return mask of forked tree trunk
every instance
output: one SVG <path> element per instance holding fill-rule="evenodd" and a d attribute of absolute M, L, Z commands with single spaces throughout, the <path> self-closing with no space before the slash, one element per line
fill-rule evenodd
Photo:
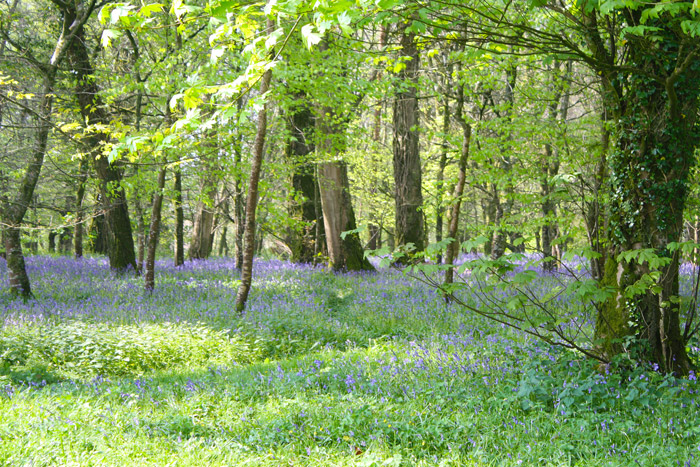
<path fill-rule="evenodd" d="M 164 165 L 159 172 L 156 191 L 154 195 L 151 218 L 147 246 L 147 253 L 145 265 L 145 290 L 149 292 L 154 289 L 155 261 L 159 236 L 160 232 L 161 218 L 163 195 L 163 190 L 165 183 L 166 168 Z"/>
<path fill-rule="evenodd" d="M 406 32 L 407 24 L 403 24 L 400 39 L 402 59 L 406 67 L 397 74 L 398 83 L 394 98 L 393 113 L 394 134 L 393 139 L 393 161 L 395 188 L 395 233 L 397 246 L 412 243 L 418 252 L 424 249 L 425 230 L 422 209 L 423 204 L 421 163 L 419 149 L 419 111 L 417 93 L 419 70 L 419 54 L 415 34 Z"/>
<path fill-rule="evenodd" d="M 241 282 L 237 294 L 235 308 L 238 313 L 242 313 L 245 307 L 252 282 L 252 276 L 253 258 L 255 250 L 256 230 L 256 211 L 258 200 L 258 187 L 264 151 L 264 146 L 267 128 L 267 116 L 268 106 L 267 101 L 258 114 L 256 136 L 253 147 L 253 154 L 246 206 L 246 213 L 243 254 L 241 272 Z M 269 90 L 272 76 L 272 72 L 269 68 L 263 75 L 260 88 L 260 94 L 264 96 Z M 272 29 L 273 25 L 268 19 L 268 27 Z"/>

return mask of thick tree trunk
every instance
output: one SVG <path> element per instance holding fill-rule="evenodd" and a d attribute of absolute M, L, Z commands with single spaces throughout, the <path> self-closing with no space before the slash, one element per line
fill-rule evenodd
<path fill-rule="evenodd" d="M 6 257 L 8 271 L 9 285 L 11 292 L 24 298 L 28 298 L 32 296 L 29 278 L 26 269 L 21 243 L 20 229 L 16 227 L 6 227 L 4 233 Z"/>
<path fill-rule="evenodd" d="M 182 175 L 181 168 L 177 166 L 174 172 L 174 194 L 173 201 L 175 213 L 175 241 L 174 264 L 176 267 L 184 264 L 184 215 L 182 203 Z"/>
<path fill-rule="evenodd" d="M 347 166 L 344 161 L 336 160 L 320 163 L 318 167 L 320 192 L 324 223 L 331 267 L 335 270 L 375 270 L 365 256 L 358 233 L 354 232 L 343 235 L 344 232 L 351 231 L 357 228 L 349 190 L 349 183 L 347 173 Z"/>
<path fill-rule="evenodd" d="M 206 259 L 211 255 L 213 248 L 215 220 L 215 208 L 217 200 L 218 162 L 218 143 L 204 145 L 205 150 L 209 153 L 201 154 L 200 170 L 205 174 L 202 178 L 202 184 L 201 197 L 196 209 L 195 214 L 191 239 L 187 257 L 191 260 L 196 259 Z M 206 135 L 211 139 L 216 138 L 216 135 Z"/>
<path fill-rule="evenodd" d="M 243 255 L 241 269 L 241 282 L 237 294 L 235 308 L 238 313 L 242 313 L 245 307 L 252 282 L 252 276 L 253 258 L 255 250 L 256 224 L 256 211 L 258 200 L 258 186 L 264 152 L 264 146 L 267 129 L 267 116 L 268 106 L 266 102 L 263 108 L 258 111 L 256 136 L 253 147 L 253 156 L 247 197 Z M 267 70 L 263 75 L 259 93 L 263 95 L 269 91 L 273 71 Z M 273 27 L 272 23 L 268 20 L 268 27 Z"/>
<path fill-rule="evenodd" d="M 626 93 L 606 102 L 615 106 L 614 148 L 609 155 L 609 169 L 612 198 L 610 202 L 609 254 L 606 263 L 603 284 L 615 288 L 616 293 L 599 311 L 595 337 L 601 341 L 601 349 L 609 358 L 622 351 L 621 340 L 631 335 L 638 337 L 644 345 L 642 359 L 656 363 L 662 371 L 682 375 L 688 374 L 691 366 L 680 329 L 678 290 L 679 274 L 679 251 L 669 251 L 669 243 L 678 242 L 682 233 L 684 207 L 687 198 L 690 172 L 696 161 L 695 151 L 700 141 L 700 131 L 697 126 L 700 89 L 700 61 L 681 60 L 677 32 L 664 25 L 663 20 L 651 21 L 650 26 L 663 26 L 655 34 L 662 35 L 665 46 L 665 54 L 650 54 L 643 43 L 633 44 L 629 49 L 629 61 Z M 633 294 L 630 287 L 652 272 L 650 263 L 638 257 L 618 261 L 620 253 L 644 250 L 666 259 L 669 263 L 660 267 L 657 287 L 646 287 L 641 293 Z M 660 70 L 672 70 L 662 79 L 654 79 Z"/>
<path fill-rule="evenodd" d="M 56 253 L 56 238 L 58 234 L 54 231 L 50 231 L 48 235 L 48 252 L 51 253 Z"/>
<path fill-rule="evenodd" d="M 110 163 L 106 155 L 102 154 L 104 143 L 109 140 L 109 134 L 94 130 L 86 140 L 91 149 L 90 155 L 97 175 L 100 181 L 100 189 L 106 220 L 108 239 L 108 254 L 111 268 L 116 271 L 123 272 L 130 268 L 137 269 L 132 232 L 125 191 L 121 185 L 122 171 L 114 164 Z M 109 125 L 109 118 L 105 111 L 94 76 L 94 70 L 90 61 L 84 37 L 84 31 L 82 27 L 76 32 L 76 38 L 69 49 L 69 57 L 76 76 L 75 92 L 82 116 L 87 125 Z"/>
<path fill-rule="evenodd" d="M 394 127 L 393 146 L 393 160 L 395 191 L 395 232 L 397 246 L 412 243 L 417 251 L 424 250 L 425 232 L 423 213 L 421 209 L 423 204 L 421 163 L 419 149 L 419 111 L 417 93 L 419 70 L 419 54 L 415 34 L 406 32 L 406 24 L 400 34 L 401 55 L 406 67 L 397 74 L 398 83 L 393 106 L 393 123 Z"/>
<path fill-rule="evenodd" d="M 292 218 L 301 224 L 299 229 L 292 229 L 286 241 L 292 252 L 292 262 L 308 263 L 315 261 L 315 255 L 319 248 L 315 243 L 318 238 L 322 238 L 317 231 L 319 224 L 323 227 L 323 219 L 316 216 L 319 210 L 318 185 L 314 163 L 309 160 L 315 149 L 313 142 L 314 120 L 312 111 L 305 101 L 306 96 L 302 94 L 296 97 L 300 108 L 293 109 L 288 121 L 290 137 L 286 147 L 286 157 L 294 167 L 292 178 L 292 197 L 289 210 Z"/>
<path fill-rule="evenodd" d="M 166 169 L 164 165 L 158 173 L 157 188 L 153 200 L 152 212 L 147 245 L 147 255 L 145 265 L 145 290 L 149 292 L 154 289 L 155 261 L 159 236 L 160 234 L 161 217 L 163 196 L 163 190 L 165 182 Z"/>
<path fill-rule="evenodd" d="M 211 255 L 213 244 L 214 233 L 213 229 L 214 225 L 214 208 L 208 203 L 200 200 L 195 216 L 190 246 L 188 252 L 188 257 L 190 260 L 195 259 L 206 259 Z M 213 199 L 216 195 L 215 186 L 209 185 L 206 194 L 213 203 Z"/>

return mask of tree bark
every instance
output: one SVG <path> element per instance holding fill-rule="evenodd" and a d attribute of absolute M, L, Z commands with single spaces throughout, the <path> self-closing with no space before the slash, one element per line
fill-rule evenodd
<path fill-rule="evenodd" d="M 163 195 L 163 191 L 165 183 L 166 168 L 164 165 L 159 171 L 157 183 L 157 188 L 153 200 L 151 219 L 149 230 L 147 246 L 147 253 L 145 265 L 145 290 L 149 292 L 153 291 L 154 287 L 155 263 L 158 241 L 160 233 L 161 218 Z"/>
<path fill-rule="evenodd" d="M 214 235 L 215 208 L 217 195 L 218 159 L 217 142 L 214 145 L 206 144 L 204 150 L 210 153 L 206 154 L 202 154 L 200 167 L 204 174 L 202 181 L 201 199 L 198 203 L 195 213 L 194 222 L 190 244 L 188 251 L 188 257 L 190 260 L 197 259 L 206 259 L 211 255 L 213 247 Z M 216 135 L 208 134 L 208 138 L 216 138 Z"/>
<path fill-rule="evenodd" d="M 463 114 L 464 100 L 463 87 L 460 87 L 456 113 L 457 120 L 462 128 L 463 137 L 459 163 L 459 170 L 458 181 L 454 191 L 454 200 L 452 206 L 448 231 L 448 237 L 454 240 L 447 247 L 445 263 L 448 267 L 445 271 L 444 284 L 447 285 L 453 283 L 454 273 L 453 265 L 455 260 L 458 256 L 460 249 L 460 243 L 457 237 L 462 198 L 466 184 L 466 171 L 470 148 L 472 131 L 471 125 L 465 121 Z"/>
<path fill-rule="evenodd" d="M 32 296 L 31 288 L 22 250 L 20 228 L 33 197 L 35 188 L 39 178 L 47 149 L 49 132 L 51 128 L 51 117 L 53 105 L 54 91 L 58 67 L 62 63 L 71 44 L 75 42 L 76 35 L 90 15 L 94 7 L 91 2 L 78 16 L 73 10 L 62 11 L 62 21 L 61 32 L 49 61 L 42 65 L 43 82 L 40 94 L 41 98 L 36 114 L 36 132 L 33 146 L 28 157 L 29 161 L 13 198 L 4 198 L 2 209 L 2 218 L 6 226 L 4 233 L 10 292 L 26 299 Z"/>
<path fill-rule="evenodd" d="M 286 157 L 294 167 L 292 178 L 292 197 L 289 210 L 292 218 L 301 224 L 300 229 L 292 228 L 286 241 L 292 252 L 292 261 L 303 263 L 313 262 L 319 247 L 314 243 L 323 236 L 316 232 L 319 224 L 323 227 L 323 218 L 317 216 L 320 201 L 317 196 L 318 190 L 315 165 L 309 160 L 315 149 L 313 142 L 314 119 L 312 110 L 305 101 L 306 97 L 303 93 L 296 97 L 297 108 L 291 110 L 288 122 L 290 136 L 286 149 Z"/>
<path fill-rule="evenodd" d="M 397 246 L 412 243 L 417 251 L 424 250 L 425 230 L 422 209 L 423 202 L 422 193 L 422 178 L 419 148 L 419 111 L 417 93 L 419 70 L 419 54 L 415 34 L 406 32 L 407 25 L 403 24 L 400 33 L 400 44 L 405 66 L 397 75 L 397 86 L 393 107 L 393 123 L 394 127 L 393 144 L 393 160 L 395 191 L 395 233 Z"/>
<path fill-rule="evenodd" d="M 175 244 L 174 265 L 177 267 L 184 264 L 184 215 L 182 203 L 182 173 L 179 165 L 175 167 L 174 180 L 174 194 L 173 201 L 175 213 Z"/>
<path fill-rule="evenodd" d="M 122 171 L 116 164 L 110 163 L 103 151 L 104 144 L 109 140 L 109 135 L 101 131 L 93 131 L 85 139 L 91 150 L 90 155 L 97 175 L 100 181 L 100 189 L 106 220 L 108 239 L 108 253 L 111 269 L 122 273 L 129 268 L 138 271 L 125 190 L 121 187 Z M 109 118 L 105 111 L 94 76 L 94 70 L 90 61 L 82 26 L 76 31 L 76 40 L 72 41 L 68 54 L 76 77 L 75 93 L 85 125 L 109 125 Z"/>
<path fill-rule="evenodd" d="M 352 231 L 357 228 L 349 190 L 349 183 L 347 173 L 347 166 L 343 160 L 332 160 L 318 164 L 319 182 L 325 231 L 331 268 L 335 270 L 375 270 L 365 256 L 358 233 L 354 232 L 343 235 L 344 232 Z"/>
<path fill-rule="evenodd" d="M 136 234 L 137 238 L 137 268 L 139 271 L 143 270 L 145 252 L 146 248 L 146 237 L 144 213 L 138 191 L 135 194 L 134 206 L 136 212 L 137 226 L 137 230 Z"/>
<path fill-rule="evenodd" d="M 235 308 L 238 313 L 242 313 L 245 308 L 252 281 L 253 258 L 255 249 L 256 225 L 256 209 L 258 201 L 258 187 L 264 151 L 264 146 L 267 129 L 267 119 L 268 103 L 266 102 L 258 114 L 256 136 L 253 147 L 253 157 L 247 197 L 243 255 L 241 269 L 241 282 L 237 294 Z M 272 76 L 272 72 L 269 68 L 263 75 L 260 88 L 260 94 L 263 95 L 269 91 Z M 268 27 L 274 27 L 268 19 Z"/>
<path fill-rule="evenodd" d="M 443 140 L 442 138 L 443 149 L 440 155 L 436 185 L 437 192 L 436 213 L 435 236 L 437 243 L 441 242 L 443 237 L 443 221 L 444 209 L 443 205 L 444 173 L 447 163 L 447 158 L 448 136 L 450 120 L 449 109 L 449 98 L 446 91 L 449 87 L 449 80 L 446 80 L 445 87 L 445 91 L 443 107 Z M 437 261 L 438 264 L 442 263 L 442 254 L 438 254 Z"/>
<path fill-rule="evenodd" d="M 87 162 L 85 158 L 81 158 L 79 166 L 78 183 L 78 187 L 76 195 L 76 218 L 73 242 L 74 240 L 74 255 L 76 259 L 83 258 L 83 238 L 84 226 L 83 203 L 85 195 L 87 179 Z"/>
<path fill-rule="evenodd" d="M 683 213 L 687 199 L 690 173 L 696 162 L 695 150 L 700 142 L 700 130 L 697 125 L 700 91 L 700 62 L 682 54 L 689 49 L 699 50 L 698 39 L 685 37 L 677 30 L 669 27 L 669 18 L 662 17 L 651 21 L 647 25 L 660 28 L 654 33 L 662 38 L 664 53 L 651 53 L 643 39 L 630 36 L 624 94 L 616 86 L 608 85 L 605 104 L 614 117 L 613 149 L 608 158 L 611 190 L 608 250 L 603 284 L 615 289 L 615 294 L 599 311 L 595 333 L 604 354 L 610 357 L 623 351 L 622 342 L 626 337 L 635 336 L 643 343 L 640 359 L 658 364 L 660 371 L 686 376 L 692 367 L 680 329 L 680 306 L 678 302 L 679 252 L 669 250 L 670 243 L 679 241 L 682 233 Z M 658 269 L 657 287 L 646 287 L 640 293 L 632 294 L 630 287 L 655 269 L 642 258 L 620 258 L 620 253 L 647 250 L 669 262 Z M 602 83 L 613 83 L 620 78 L 605 70 Z"/>

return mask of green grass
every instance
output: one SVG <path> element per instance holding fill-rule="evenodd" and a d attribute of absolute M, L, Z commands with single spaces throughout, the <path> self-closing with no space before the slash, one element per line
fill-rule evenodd
<path fill-rule="evenodd" d="M 227 313 L 231 293 L 217 287 L 225 277 L 223 272 L 200 270 L 191 284 L 192 301 L 173 275 L 162 276 L 155 296 L 134 295 L 136 279 L 105 276 L 104 286 L 81 300 L 98 297 L 111 287 L 124 293 L 113 298 L 124 309 L 92 310 L 89 314 L 17 320 L 23 310 L 18 303 L 0 332 L 0 466 L 146 466 L 277 466 L 281 465 L 426 466 L 697 465 L 700 454 L 700 423 L 696 421 L 699 388 L 695 380 L 678 380 L 635 367 L 601 368 L 573 353 L 545 346 L 451 306 L 445 306 L 438 295 L 392 272 L 357 277 L 283 268 L 259 273 L 248 313 L 243 319 Z M 64 289 L 81 287 L 66 274 L 53 294 L 48 285 L 43 292 L 46 299 L 69 301 Z M 147 309 L 139 320 L 130 307 L 136 302 Z"/>

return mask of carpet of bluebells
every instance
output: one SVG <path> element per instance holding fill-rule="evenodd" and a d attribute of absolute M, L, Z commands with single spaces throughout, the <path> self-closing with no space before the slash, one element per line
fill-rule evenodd
<path fill-rule="evenodd" d="M 238 275 L 229 259 L 190 262 L 178 269 L 164 261 L 157 264 L 156 291 L 145 294 L 140 277 L 113 275 L 104 259 L 74 260 L 62 257 L 30 257 L 27 262 L 36 298 L 23 303 L 7 293 L 5 264 L 0 266 L 0 466 L 98 466 L 351 465 L 374 466 L 483 465 L 700 466 L 699 386 L 694 375 L 681 380 L 639 367 L 600 366 L 571 351 L 532 340 L 525 335 L 445 302 L 436 291 L 395 270 L 358 274 L 333 274 L 323 269 L 270 260 L 256 263 L 253 290 L 244 317 L 233 311 Z M 576 307 L 560 294 L 555 304 L 566 314 Z M 539 286 L 546 291 L 551 277 L 540 273 Z"/>

